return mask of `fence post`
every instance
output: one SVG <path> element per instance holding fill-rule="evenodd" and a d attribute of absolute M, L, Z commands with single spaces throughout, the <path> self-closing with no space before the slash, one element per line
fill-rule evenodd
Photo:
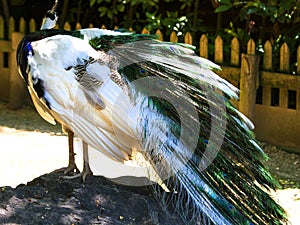
<path fill-rule="evenodd" d="M 256 94 L 257 89 L 259 85 L 259 66 L 260 56 L 258 55 L 246 54 L 242 54 L 241 59 L 241 65 L 240 88 L 240 93 L 239 110 L 251 120 L 254 121 L 255 112 Z"/>
<path fill-rule="evenodd" d="M 9 97 L 9 101 L 8 108 L 13 109 L 17 109 L 21 108 L 27 99 L 28 94 L 27 96 L 26 86 L 24 81 L 19 74 L 17 66 L 16 57 L 16 53 L 19 42 L 20 42 L 24 35 L 21 33 L 17 32 L 13 32 L 11 41 L 13 50 L 10 54 L 10 80 Z"/>

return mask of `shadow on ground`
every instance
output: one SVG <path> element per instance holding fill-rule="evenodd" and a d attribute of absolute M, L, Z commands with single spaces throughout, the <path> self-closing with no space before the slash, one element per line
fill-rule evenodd
<path fill-rule="evenodd" d="M 62 224 L 103 224 L 151 225 L 158 224 L 162 225 L 177 224 L 183 224 L 180 219 L 167 214 L 151 194 L 150 187 L 131 187 L 118 185 L 100 176 L 89 177 L 84 184 L 79 179 L 71 180 L 61 179 L 62 173 L 54 171 L 54 172 L 39 177 L 30 182 L 25 185 L 20 185 L 15 188 L 7 187 L 0 188 L 0 224 L 41 224 L 45 225 Z"/>

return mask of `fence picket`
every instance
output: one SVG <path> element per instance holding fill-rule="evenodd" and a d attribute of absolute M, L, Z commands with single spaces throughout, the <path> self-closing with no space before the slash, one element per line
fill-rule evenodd
<path fill-rule="evenodd" d="M 283 72 L 289 71 L 289 56 L 290 58 L 289 49 L 287 43 L 283 43 L 280 49 L 280 71 Z"/>
<path fill-rule="evenodd" d="M 235 66 L 238 66 L 239 65 L 240 49 L 239 42 L 237 38 L 235 36 L 232 40 L 231 45 L 231 64 Z"/>
<path fill-rule="evenodd" d="M 158 35 L 158 40 L 163 41 L 163 35 L 161 31 L 160 30 L 159 28 L 156 32 L 157 37 Z"/>
<path fill-rule="evenodd" d="M 29 22 L 29 32 L 33 32 L 36 31 L 36 24 L 34 19 L 32 17 Z"/>
<path fill-rule="evenodd" d="M 63 29 L 65 30 L 69 30 L 67 31 L 71 30 L 71 26 L 70 26 L 69 22 L 65 22 Z"/>
<path fill-rule="evenodd" d="M 175 32 L 173 31 L 170 36 L 170 42 L 177 43 L 178 42 L 178 38 Z"/>
<path fill-rule="evenodd" d="M 184 37 L 184 43 L 192 45 L 193 43 L 192 36 L 190 32 L 187 32 Z"/>
<path fill-rule="evenodd" d="M 271 70 L 272 68 L 272 58 L 273 54 L 272 53 L 272 46 L 270 42 L 271 41 L 267 41 L 264 46 L 264 50 L 263 63 L 263 68 L 266 70 Z"/>
<path fill-rule="evenodd" d="M 247 54 L 251 54 L 254 55 L 255 53 L 255 43 L 253 39 L 250 39 L 247 44 Z"/>
<path fill-rule="evenodd" d="M 202 34 L 201 38 L 200 39 L 200 57 L 207 58 L 208 58 L 208 40 L 206 36 L 207 35 Z"/>
<path fill-rule="evenodd" d="M 222 38 L 218 35 L 215 40 L 215 57 L 214 61 L 217 63 L 223 63 L 223 42 Z"/>
<path fill-rule="evenodd" d="M 146 28 L 143 28 L 142 32 L 141 30 L 141 34 L 149 34 L 150 33 Z"/>
<path fill-rule="evenodd" d="M 22 16 L 19 21 L 19 32 L 25 34 L 26 32 L 26 22 L 24 18 Z"/>
<path fill-rule="evenodd" d="M 0 14 L 0 39 L 3 39 L 4 37 L 4 28 L 5 26 L 4 19 Z"/>
<path fill-rule="evenodd" d="M 8 39 L 11 40 L 12 36 L 12 34 L 15 30 L 15 20 L 12 16 L 11 18 L 10 16 L 9 21 L 8 35 Z"/>
<path fill-rule="evenodd" d="M 75 31 L 76 30 L 82 29 L 82 27 L 80 23 L 78 22 L 77 22 L 75 27 Z"/>

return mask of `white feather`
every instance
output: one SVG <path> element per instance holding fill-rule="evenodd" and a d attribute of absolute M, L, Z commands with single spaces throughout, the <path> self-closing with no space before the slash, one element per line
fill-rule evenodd
<path fill-rule="evenodd" d="M 128 35 L 132 33 L 128 32 L 120 32 L 111 30 L 95 28 L 89 28 L 85 29 L 81 29 L 80 32 L 83 36 L 84 34 L 84 40 L 88 41 L 96 37 L 104 36 L 105 35 L 113 36 L 120 35 Z"/>

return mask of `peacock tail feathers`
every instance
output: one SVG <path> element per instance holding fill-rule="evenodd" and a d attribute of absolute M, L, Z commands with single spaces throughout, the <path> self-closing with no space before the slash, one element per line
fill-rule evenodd
<path fill-rule="evenodd" d="M 167 176 L 166 185 L 173 193 L 163 193 L 165 202 L 177 199 L 176 208 L 182 211 L 182 215 L 188 215 L 198 219 L 192 220 L 191 225 L 201 218 L 211 221 L 215 224 L 286 224 L 286 216 L 283 208 L 276 203 L 270 196 L 268 190 L 277 188 L 277 184 L 268 171 L 265 164 L 267 157 L 256 141 L 252 131 L 253 125 L 249 120 L 233 107 L 229 100 L 233 98 L 238 98 L 239 91 L 230 84 L 217 76 L 212 70 L 220 68 L 207 60 L 194 56 L 191 50 L 175 44 L 148 40 L 141 44 L 127 43 L 108 52 L 117 57 L 121 66 L 119 73 L 133 84 L 136 80 L 149 78 L 150 80 L 137 87 L 133 86 L 134 92 L 142 93 L 147 97 L 141 107 L 140 126 L 144 150 L 148 160 L 152 162 L 157 171 L 163 178 Z M 191 149 L 189 145 L 192 141 L 193 137 L 186 136 L 180 141 L 180 133 L 184 126 L 184 132 L 193 134 L 194 127 L 189 124 L 184 124 L 173 101 L 173 105 L 165 99 L 178 99 L 175 103 L 191 105 L 196 108 L 197 116 L 193 115 L 189 110 L 183 111 L 189 118 L 190 124 L 198 120 L 200 125 L 195 148 Z M 151 79 L 159 78 L 161 82 L 167 82 L 169 86 L 163 92 L 169 97 L 158 96 L 150 96 L 154 88 Z M 159 118 L 159 126 L 154 124 Z"/>

